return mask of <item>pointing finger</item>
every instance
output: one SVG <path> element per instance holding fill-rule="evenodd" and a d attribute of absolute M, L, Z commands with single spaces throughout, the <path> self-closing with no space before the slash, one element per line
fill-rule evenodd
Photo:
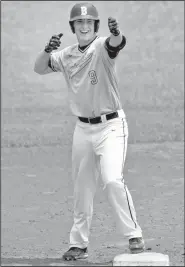
<path fill-rule="evenodd" d="M 61 33 L 57 35 L 59 36 L 57 37 L 61 38 L 63 35 L 63 33 Z"/>
<path fill-rule="evenodd" d="M 112 17 L 109 17 L 108 20 L 111 21 L 115 21 L 116 19 Z"/>

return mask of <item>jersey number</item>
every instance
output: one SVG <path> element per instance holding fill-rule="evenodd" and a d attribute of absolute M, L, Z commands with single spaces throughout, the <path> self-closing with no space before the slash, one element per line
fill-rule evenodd
<path fill-rule="evenodd" d="M 90 70 L 92 71 L 88 71 L 90 72 L 88 73 L 91 81 L 91 84 L 94 85 L 98 83 L 98 81 L 96 73 L 94 70 Z"/>

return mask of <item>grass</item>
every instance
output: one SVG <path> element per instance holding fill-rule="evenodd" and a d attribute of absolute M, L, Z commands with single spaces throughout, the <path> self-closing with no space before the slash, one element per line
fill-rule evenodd
<path fill-rule="evenodd" d="M 97 1 L 96 5 L 99 10 L 101 20 L 100 35 L 108 35 L 107 18 L 111 14 L 119 19 L 120 25 L 127 38 L 127 44 L 125 48 L 120 54 L 117 64 L 122 103 L 128 119 L 130 134 L 129 143 L 144 142 L 182 141 L 184 137 L 183 123 L 184 119 L 184 29 L 183 2 L 124 2 L 118 2 L 114 5 L 108 1 L 105 8 L 104 2 Z M 66 100 L 67 96 L 67 89 L 63 76 L 54 73 L 44 77 L 33 73 L 34 62 L 37 54 L 43 47 L 52 34 L 63 31 L 64 35 L 61 48 L 76 42 L 75 36 L 70 31 L 68 23 L 68 13 L 74 2 L 61 2 L 55 1 L 49 2 L 9 1 L 2 3 L 2 125 L 2 146 L 48 145 L 59 144 L 64 138 L 68 138 L 68 132 L 72 135 L 73 128 L 75 121 L 69 110 Z"/>

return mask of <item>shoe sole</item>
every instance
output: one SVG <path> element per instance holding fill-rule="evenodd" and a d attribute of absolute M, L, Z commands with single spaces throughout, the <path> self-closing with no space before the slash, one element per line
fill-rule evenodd
<path fill-rule="evenodd" d="M 69 261 L 81 259 L 86 259 L 88 256 L 88 254 L 84 254 L 83 256 L 69 256 L 63 257 L 64 260 Z"/>
<path fill-rule="evenodd" d="M 132 248 L 134 249 L 129 248 L 131 253 L 133 254 L 142 253 L 145 249 L 145 247 L 141 247 L 143 248 Z"/>
<path fill-rule="evenodd" d="M 144 249 L 140 250 L 142 249 L 139 250 L 139 249 L 135 250 L 130 250 L 131 254 L 136 254 L 141 253 L 145 250 Z"/>

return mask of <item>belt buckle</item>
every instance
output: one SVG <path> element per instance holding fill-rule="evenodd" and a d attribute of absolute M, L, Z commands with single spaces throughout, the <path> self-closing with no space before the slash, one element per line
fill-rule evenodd
<path fill-rule="evenodd" d="M 118 111 L 117 109 L 118 117 L 125 118 L 125 115 L 123 109 L 119 110 Z"/>
<path fill-rule="evenodd" d="M 103 123 L 107 121 L 106 114 L 102 114 L 104 115 L 101 115 L 101 122 Z"/>

